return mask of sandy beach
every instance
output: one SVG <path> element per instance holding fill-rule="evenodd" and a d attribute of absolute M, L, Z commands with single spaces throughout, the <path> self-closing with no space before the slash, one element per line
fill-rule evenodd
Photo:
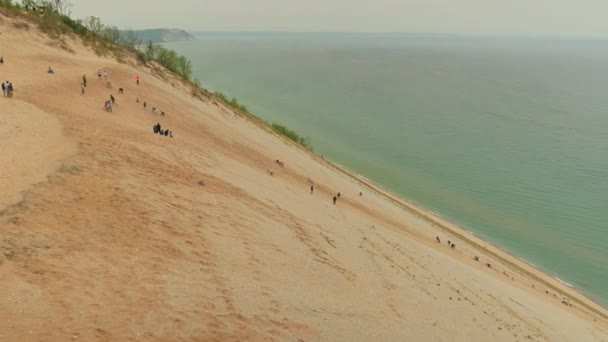
<path fill-rule="evenodd" d="M 0 13 L 0 53 L 6 62 L 0 66 L 0 81 L 10 80 L 16 87 L 14 98 L 0 100 L 0 341 L 123 341 L 127 340 L 162 341 L 608 341 L 608 310 L 564 284 L 464 230 L 285 140 L 258 122 L 233 112 L 215 99 L 193 97 L 188 86 L 154 67 L 145 67 L 128 58 L 125 65 L 110 57 L 100 57 L 73 37 L 60 44 L 42 34 L 31 24 L 26 28 Z M 151 129 L 157 122 L 174 133 L 174 138 L 156 136 Z M 103 105 L 112 93 L 118 102 L 112 113 L 104 112 Z M 107 69 L 113 90 L 97 77 L 97 69 Z M 85 95 L 79 94 L 82 75 L 89 79 Z M 340 191 L 341 195 L 335 206 L 331 198 Z M 152 114 L 152 106 L 167 115 Z M 309 176 L 314 182 L 314 193 L 310 192 Z M 55 74 L 45 72 L 52 65 Z"/>

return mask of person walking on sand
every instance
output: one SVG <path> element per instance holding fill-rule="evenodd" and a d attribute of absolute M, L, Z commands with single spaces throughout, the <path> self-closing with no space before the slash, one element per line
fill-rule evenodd
<path fill-rule="evenodd" d="M 86 89 L 87 83 L 86 75 L 83 75 L 82 80 L 83 80 L 82 84 L 83 82 L 83 87 L 85 87 Z"/>
<path fill-rule="evenodd" d="M 314 185 L 311 185 L 310 189 L 311 195 L 313 194 L 314 190 Z"/>
<path fill-rule="evenodd" d="M 333 198 L 333 204 L 336 205 L 337 198 L 335 195 Z"/>
<path fill-rule="evenodd" d="M 102 74 L 101 69 L 98 69 L 97 74 L 99 81 L 101 78 Z"/>
<path fill-rule="evenodd" d="M 5 83 L 3 81 L 1 88 L 2 86 L 3 96 L 3 97 L 7 97 L 7 88 Z"/>
<path fill-rule="evenodd" d="M 84 95 L 85 93 L 85 87 L 86 87 L 84 83 L 81 83 L 81 95 Z"/>
<path fill-rule="evenodd" d="M 136 84 L 139 85 L 140 79 L 138 75 L 136 77 Z"/>
<path fill-rule="evenodd" d="M 143 104 L 144 112 L 146 110 L 147 106 L 147 101 L 144 101 Z"/>

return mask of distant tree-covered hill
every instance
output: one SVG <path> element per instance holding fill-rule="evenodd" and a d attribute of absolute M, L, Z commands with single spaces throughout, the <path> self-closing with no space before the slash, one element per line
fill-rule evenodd
<path fill-rule="evenodd" d="M 171 42 L 189 40 L 193 40 L 195 39 L 192 35 L 185 31 L 180 29 L 166 29 L 161 29 L 132 30 L 132 33 L 134 33 L 140 41 L 145 42 L 151 41 L 155 43 Z"/>

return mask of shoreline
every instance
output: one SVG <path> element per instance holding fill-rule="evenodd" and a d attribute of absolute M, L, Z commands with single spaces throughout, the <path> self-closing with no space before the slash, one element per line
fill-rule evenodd
<path fill-rule="evenodd" d="M 325 165 L 346 175 L 355 181 L 401 208 L 437 228 L 453 235 L 475 249 L 496 259 L 506 266 L 517 272 L 522 276 L 539 283 L 580 305 L 588 313 L 594 316 L 598 316 L 608 321 L 608 307 L 602 304 L 573 285 L 561 279 L 556 275 L 549 272 L 518 256 L 514 253 L 486 239 L 481 238 L 473 232 L 412 201 L 385 188 L 368 178 L 358 173 L 315 153 L 301 148 L 309 153 L 314 159 Z"/>
<path fill-rule="evenodd" d="M 473 232 L 429 209 L 387 189 L 368 178 L 335 162 L 316 152 L 308 150 L 303 146 L 276 132 L 268 122 L 254 114 L 248 113 L 244 114 L 226 104 L 222 105 L 241 117 L 303 151 L 316 161 L 344 175 L 416 217 L 445 232 L 453 235 L 474 249 L 495 259 L 505 266 L 518 273 L 523 277 L 540 284 L 560 295 L 578 304 L 587 314 L 601 318 L 608 322 L 608 305 L 604 305 L 585 293 L 580 289 L 561 279 L 556 275 L 549 272 L 486 239 L 480 237 Z M 531 286 L 536 294 L 540 294 L 535 287 Z"/>

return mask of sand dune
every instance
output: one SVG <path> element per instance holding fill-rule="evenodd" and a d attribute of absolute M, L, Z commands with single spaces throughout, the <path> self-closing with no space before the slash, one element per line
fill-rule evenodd
<path fill-rule="evenodd" d="M 0 67 L 0 79 L 12 80 L 17 90 L 13 99 L 0 99 L 0 235 L 0 341 L 49 340 L 75 340 L 100 341 L 149 340 L 409 341 L 608 341 L 608 314 L 605 309 L 496 248 L 310 154 L 222 106 L 192 97 L 187 88 L 175 79 L 165 79 L 142 66 L 123 64 L 99 57 L 73 39 L 66 39 L 70 52 L 34 31 L 14 28 L 15 19 L 3 18 L 0 22 L 0 49 L 6 63 Z M 95 75 L 98 68 L 107 68 L 114 87 L 125 87 L 125 95 L 109 89 Z M 172 139 L 152 134 L 152 126 L 158 122 L 175 133 Z M 112 93 L 119 104 L 112 113 L 103 112 L 102 105 Z M 89 79 L 86 95 L 81 96 L 79 82 L 84 73 Z M 315 194 L 309 194 L 308 176 L 316 180 Z M 163 118 L 150 112 L 152 105 L 168 113 Z M 339 191 L 342 196 L 335 207 L 330 198 Z M 57 71 L 53 76 L 45 73 L 49 64 Z M 149 102 L 147 112 L 135 99 Z M 455 249 L 447 248 L 447 239 L 457 244 Z M 285 167 L 277 166 L 275 159 L 285 160 Z M 565 295 L 573 306 L 560 303 Z M 141 85 L 135 85 L 135 76 L 141 76 Z"/>

